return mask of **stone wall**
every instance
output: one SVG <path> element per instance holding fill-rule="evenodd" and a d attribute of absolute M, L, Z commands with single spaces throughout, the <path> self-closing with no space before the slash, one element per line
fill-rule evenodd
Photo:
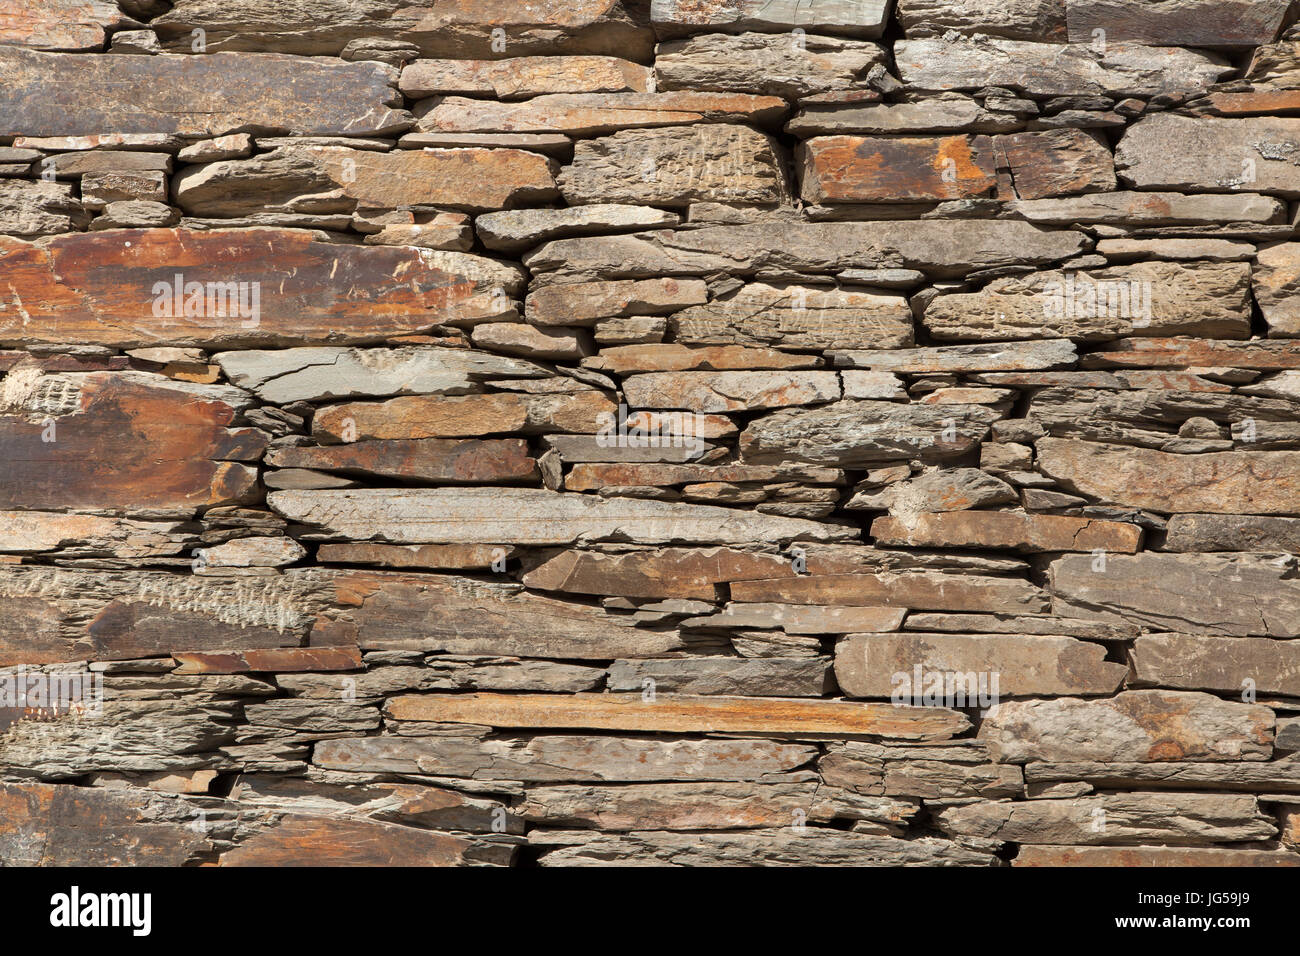
<path fill-rule="evenodd" d="M 1289 0 L 401 0 L 0 0 L 0 862 L 7 864 L 684 864 L 1155 865 L 1299 863 L 1300 760 L 1300 35 Z"/>

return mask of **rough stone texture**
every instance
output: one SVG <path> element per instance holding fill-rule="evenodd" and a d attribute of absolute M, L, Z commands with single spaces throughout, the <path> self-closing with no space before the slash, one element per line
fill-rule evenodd
<path fill-rule="evenodd" d="M 128 0 L 0 0 L 0 710 L 0 865 L 803 866 L 1274 866 L 1300 863 L 1300 235 L 1300 32 L 1289 0 Z"/>

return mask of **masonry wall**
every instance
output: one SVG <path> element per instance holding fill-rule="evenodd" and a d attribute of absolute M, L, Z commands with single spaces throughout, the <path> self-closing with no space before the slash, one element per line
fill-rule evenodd
<path fill-rule="evenodd" d="M 1300 795 L 1300 131 L 1300 35 L 1288 0 L 598 0 L 546 1 L 0 0 L 0 863 L 543 865 L 677 864 L 1295 865 Z"/>

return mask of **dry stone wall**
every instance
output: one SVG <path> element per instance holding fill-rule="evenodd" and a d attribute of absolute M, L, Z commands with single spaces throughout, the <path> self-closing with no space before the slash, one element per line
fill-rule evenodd
<path fill-rule="evenodd" d="M 690 864 L 1083 865 L 1296 865 L 1300 852 L 1300 32 L 1289 0 L 592 0 L 566 1 L 0 0 L 0 863 L 537 865 Z"/>

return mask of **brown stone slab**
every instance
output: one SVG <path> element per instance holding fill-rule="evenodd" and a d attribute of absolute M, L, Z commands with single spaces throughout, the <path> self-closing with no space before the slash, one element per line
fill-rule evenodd
<path fill-rule="evenodd" d="M 302 815 L 287 815 L 274 826 L 256 834 L 221 856 L 220 866 L 270 867 L 299 866 L 401 866 L 418 867 L 463 865 L 471 842 L 450 835 L 417 828 L 355 818 Z"/>
<path fill-rule="evenodd" d="M 309 647 L 305 648 L 270 648 L 226 653 L 176 652 L 172 655 L 181 665 L 171 673 L 177 675 L 204 674 L 227 674 L 253 672 L 284 672 L 360 670 L 363 666 L 359 647 Z"/>
<path fill-rule="evenodd" d="M 536 477 L 536 462 L 528 453 L 528 443 L 525 439 L 467 440 L 420 439 L 363 441 L 348 444 L 319 447 L 298 446 L 273 449 L 266 456 L 266 464 L 275 467 L 312 469 L 322 471 L 444 483 L 483 483 L 529 481 Z"/>
<path fill-rule="evenodd" d="M 571 395 L 547 395 L 533 396 L 501 393 L 458 396 L 437 395 L 401 397 L 380 403 L 351 403 L 325 407 L 313 417 L 313 435 L 320 441 L 418 440 L 439 437 L 469 437 L 523 431 L 568 431 L 596 433 L 603 416 L 613 416 L 618 407 L 601 392 L 592 391 Z"/>
<path fill-rule="evenodd" d="M 736 582 L 731 588 L 732 599 L 741 602 L 769 602 L 803 604 L 881 605 L 914 609 L 1006 613 L 1030 613 L 1046 610 L 1047 598 L 1044 592 L 1025 581 L 981 576 L 926 572 L 912 573 L 885 573 L 876 574 L 822 574 L 792 578 Z"/>
<path fill-rule="evenodd" d="M 802 198 L 809 203 L 893 202 L 933 202 L 991 195 L 998 185 L 994 157 L 987 140 L 976 142 L 965 136 L 951 136 L 942 138 L 831 136 L 814 138 L 800 144 L 798 160 L 801 170 Z"/>
<path fill-rule="evenodd" d="M 657 695 L 653 702 L 644 702 L 641 694 L 514 695 L 470 694 L 397 696 L 389 701 L 385 711 L 392 719 L 478 724 L 496 727 L 575 728 L 690 733 L 710 732 L 867 735 L 920 740 L 948 739 L 970 726 L 962 714 L 940 708 L 896 708 L 891 705 L 852 704 L 844 702 L 765 698 L 759 699 Z"/>
<path fill-rule="evenodd" d="M 1142 529 L 1133 524 L 1084 518 L 991 511 L 959 511 L 892 517 L 879 517 L 873 521 L 870 532 L 878 545 L 912 547 L 1010 549 L 1028 553 L 1102 550 L 1119 553 L 1136 553 L 1142 539 Z"/>
<path fill-rule="evenodd" d="M 1016 867 L 1281 867 L 1300 866 L 1300 854 L 1276 850 L 1236 849 L 1201 847 L 1136 846 L 1126 847 L 1098 847 L 1037 845 L 1022 847 L 1011 864 Z"/>

